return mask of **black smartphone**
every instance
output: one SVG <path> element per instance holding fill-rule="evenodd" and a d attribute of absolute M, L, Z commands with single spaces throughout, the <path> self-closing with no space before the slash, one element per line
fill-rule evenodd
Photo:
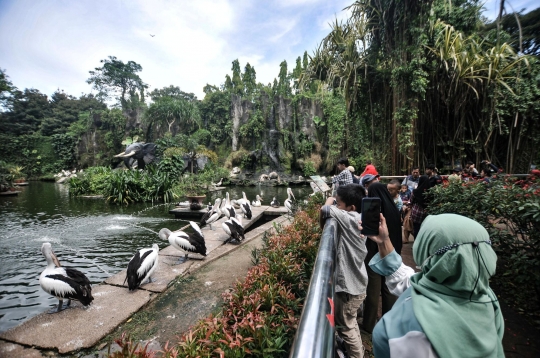
<path fill-rule="evenodd" d="M 362 207 L 361 214 L 362 228 L 361 233 L 364 235 L 379 235 L 379 227 L 381 208 L 381 202 L 380 198 L 376 197 L 367 197 L 362 199 Z"/>

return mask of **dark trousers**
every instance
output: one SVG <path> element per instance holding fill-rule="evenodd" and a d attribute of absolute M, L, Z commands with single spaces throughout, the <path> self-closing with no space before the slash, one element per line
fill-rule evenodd
<path fill-rule="evenodd" d="M 416 240 L 418 233 L 420 229 L 422 223 L 419 223 L 413 222 L 413 226 L 414 230 L 413 235 L 415 239 Z"/>
<path fill-rule="evenodd" d="M 385 281 L 385 277 L 377 274 L 366 264 L 366 268 L 368 275 L 367 295 L 364 302 L 363 319 L 363 329 L 371 334 L 377 322 L 379 300 L 379 296 L 382 296 L 382 313 L 383 315 L 390 310 L 397 299 L 397 296 L 392 295 L 387 288 Z"/>

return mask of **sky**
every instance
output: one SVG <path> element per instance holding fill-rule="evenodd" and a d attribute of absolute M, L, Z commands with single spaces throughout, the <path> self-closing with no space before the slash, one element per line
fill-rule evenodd
<path fill-rule="evenodd" d="M 269 83 L 279 74 L 279 63 L 286 59 L 291 72 L 297 58 L 307 51 L 310 55 L 330 30 L 330 22 L 348 17 L 345 9 L 353 0 L 143 0 L 0 0 L 0 68 L 4 70 L 14 85 L 20 89 L 35 88 L 49 95 L 60 89 L 74 96 L 92 92 L 91 85 L 86 83 L 90 70 L 101 66 L 100 61 L 112 55 L 125 62 L 134 61 L 142 66 L 141 79 L 153 89 L 174 85 L 186 92 L 194 92 L 200 100 L 204 97 L 203 88 L 206 84 L 222 85 L 226 74 L 231 74 L 231 61 L 239 59 L 242 70 L 248 61 L 255 68 L 258 82 Z M 534 9 L 536 0 L 505 0 L 517 11 L 523 8 Z M 495 19 L 499 0 L 487 0 L 485 16 Z"/>

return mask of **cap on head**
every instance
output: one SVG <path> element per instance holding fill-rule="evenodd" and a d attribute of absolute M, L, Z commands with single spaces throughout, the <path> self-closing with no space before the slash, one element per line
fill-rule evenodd
<path fill-rule="evenodd" d="M 367 184 L 371 183 L 371 182 L 379 177 L 379 175 L 367 174 L 366 175 L 362 177 L 360 184 L 363 186 L 364 186 Z"/>

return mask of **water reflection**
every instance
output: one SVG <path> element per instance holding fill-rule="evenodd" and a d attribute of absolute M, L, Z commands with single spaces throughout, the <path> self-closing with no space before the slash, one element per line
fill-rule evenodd
<path fill-rule="evenodd" d="M 135 204 L 127 207 L 110 205 L 101 200 L 70 198 L 66 186 L 52 183 L 32 182 L 16 197 L 0 197 L 0 292 L 0 331 L 4 331 L 19 324 L 30 317 L 45 311 L 57 304 L 57 300 L 44 292 L 39 285 L 39 275 L 45 267 L 45 260 L 40 251 L 42 243 L 49 241 L 63 266 L 74 267 L 85 273 L 92 283 L 96 284 L 125 268 L 135 250 L 157 243 L 162 249 L 169 244 L 158 239 L 157 233 L 163 226 L 175 231 L 185 225 L 184 221 L 174 219 L 168 212 L 171 204 Z M 263 205 L 268 205 L 275 195 L 282 204 L 287 197 L 286 187 L 275 187 L 256 186 L 252 187 L 229 187 L 225 190 L 209 193 L 205 201 L 213 203 L 216 198 L 224 196 L 227 190 L 233 199 L 241 198 L 243 190 L 249 199 L 253 201 L 257 194 L 264 198 Z M 312 191 L 309 186 L 292 188 L 296 198 L 302 200 Z"/>

